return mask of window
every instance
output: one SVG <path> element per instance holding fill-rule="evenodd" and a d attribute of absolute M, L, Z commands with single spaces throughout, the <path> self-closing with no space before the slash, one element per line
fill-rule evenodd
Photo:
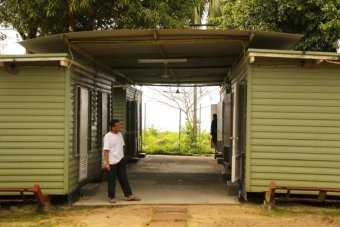
<path fill-rule="evenodd" d="M 98 93 L 98 138 L 97 137 L 98 143 L 98 148 L 102 148 L 103 143 L 102 145 L 104 135 L 108 132 L 109 128 L 110 113 L 110 95 L 109 95 L 106 93 Z"/>
<path fill-rule="evenodd" d="M 93 92 L 94 91 L 90 90 L 88 92 L 88 125 L 87 146 L 88 150 L 92 151 L 92 118 L 94 117 L 92 113 L 93 113 L 92 106 L 93 99 L 92 101 L 93 93 Z"/>
<path fill-rule="evenodd" d="M 89 147 L 88 139 L 89 133 L 89 101 L 89 92 L 87 88 L 79 87 L 77 87 L 77 122 L 76 120 L 77 126 L 77 132 L 76 137 L 77 145 L 76 154 L 78 155 L 87 154 Z"/>

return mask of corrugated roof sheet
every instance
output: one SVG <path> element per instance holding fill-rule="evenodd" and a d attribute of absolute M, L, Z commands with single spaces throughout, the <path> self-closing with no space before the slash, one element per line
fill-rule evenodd
<path fill-rule="evenodd" d="M 211 85 L 217 85 L 221 83 L 234 63 L 248 48 L 271 49 L 276 49 L 285 50 L 293 48 L 301 38 L 301 35 L 271 32 L 224 30 L 167 29 L 161 30 L 124 30 L 89 31 L 68 33 L 37 38 L 21 42 L 21 44 L 31 52 L 36 53 L 69 53 L 70 49 L 74 52 L 79 52 L 87 57 L 103 63 L 116 72 L 122 73 L 137 84 L 170 84 L 197 83 Z M 187 63 L 170 63 L 165 66 L 164 64 L 142 64 L 138 63 L 138 59 L 163 59 L 168 58 L 174 59 L 181 58 L 187 59 Z M 165 79 L 164 74 L 171 76 Z"/>

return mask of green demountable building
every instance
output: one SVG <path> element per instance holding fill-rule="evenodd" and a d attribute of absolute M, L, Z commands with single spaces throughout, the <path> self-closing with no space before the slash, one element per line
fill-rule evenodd
<path fill-rule="evenodd" d="M 283 185 L 333 187 L 340 188 L 340 78 L 339 53 L 300 52 L 290 50 L 302 37 L 298 35 L 269 32 L 183 29 L 185 30 L 117 30 L 69 33 L 27 40 L 21 43 L 33 54 L 18 56 L 0 56 L 0 188 L 29 188 L 38 182 L 45 193 L 52 195 L 69 195 L 77 191 L 81 185 L 99 179 L 101 172 L 101 155 L 102 137 L 108 128 L 108 121 L 113 117 L 119 118 L 124 124 L 127 144 L 126 153 L 130 158 L 137 157 L 141 149 L 141 92 L 132 85 L 156 85 L 179 86 L 183 85 L 210 86 L 221 86 L 221 102 L 219 106 L 218 151 L 222 153 L 226 172 L 230 172 L 230 182 L 237 182 L 244 197 L 250 192 L 265 192 L 271 180 Z M 164 64 L 172 75 L 164 78 Z"/>
<path fill-rule="evenodd" d="M 220 141 L 224 150 L 226 162 L 231 171 L 231 181 L 240 184 L 240 192 L 246 198 L 248 192 L 262 192 L 267 191 L 271 181 L 275 181 L 278 185 L 287 186 L 332 188 L 340 188 L 340 92 L 340 54 L 334 53 L 326 53 L 256 49 L 249 49 L 228 76 L 229 82 L 221 93 L 220 113 L 223 121 L 220 132 L 224 135 Z"/>
<path fill-rule="evenodd" d="M 130 86 L 119 86 L 109 70 L 99 66 L 94 68 L 84 60 L 74 60 L 67 54 L 29 54 L 20 56 L 0 56 L 0 62 L 4 70 L 0 70 L 0 188 L 32 188 L 37 182 L 46 194 L 55 195 L 66 195 L 78 191 L 80 187 L 88 182 L 100 180 L 102 170 L 102 138 L 109 129 L 108 125 L 109 121 L 113 116 L 121 120 L 124 128 L 129 131 L 125 135 L 125 139 L 136 146 L 126 146 L 125 153 L 130 158 L 138 157 L 141 147 L 136 135 L 140 135 L 140 115 L 133 114 L 138 112 L 141 99 L 141 92 Z"/>

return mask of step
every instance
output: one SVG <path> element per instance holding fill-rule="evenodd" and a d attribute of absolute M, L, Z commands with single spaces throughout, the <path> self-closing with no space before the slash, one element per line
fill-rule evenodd
<path fill-rule="evenodd" d="M 217 164 L 224 164 L 224 162 L 223 158 L 216 158 Z"/>
<path fill-rule="evenodd" d="M 219 158 L 223 158 L 223 154 L 220 152 L 216 152 L 215 155 L 215 159 Z"/>
<path fill-rule="evenodd" d="M 85 185 L 80 188 L 80 195 L 83 196 L 92 196 L 96 194 L 99 189 L 99 183 L 89 183 Z"/>
<path fill-rule="evenodd" d="M 223 170 L 222 173 L 222 180 L 223 182 L 228 181 L 232 180 L 231 179 L 231 174 L 228 170 L 228 172 L 225 170 Z"/>
<path fill-rule="evenodd" d="M 170 222 L 152 222 L 148 225 L 146 226 L 151 227 L 187 227 L 186 222 L 178 221 L 174 221 Z"/>
<path fill-rule="evenodd" d="M 137 163 L 139 161 L 139 157 L 132 157 L 130 158 L 129 158 L 127 162 L 130 163 Z"/>
<path fill-rule="evenodd" d="M 239 184 L 240 183 L 236 182 L 227 181 L 226 189 L 227 195 L 233 196 L 237 196 L 239 192 Z"/>
<path fill-rule="evenodd" d="M 141 158 L 145 158 L 146 157 L 146 153 L 138 153 L 138 157 Z"/>

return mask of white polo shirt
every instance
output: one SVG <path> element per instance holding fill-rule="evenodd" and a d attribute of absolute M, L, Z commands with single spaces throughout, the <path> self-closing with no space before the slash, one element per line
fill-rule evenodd
<path fill-rule="evenodd" d="M 109 164 L 112 165 L 118 163 L 124 156 L 124 152 L 123 148 L 125 144 L 124 141 L 122 134 L 119 132 L 115 134 L 110 131 L 104 137 L 104 143 L 103 150 L 109 150 Z"/>

